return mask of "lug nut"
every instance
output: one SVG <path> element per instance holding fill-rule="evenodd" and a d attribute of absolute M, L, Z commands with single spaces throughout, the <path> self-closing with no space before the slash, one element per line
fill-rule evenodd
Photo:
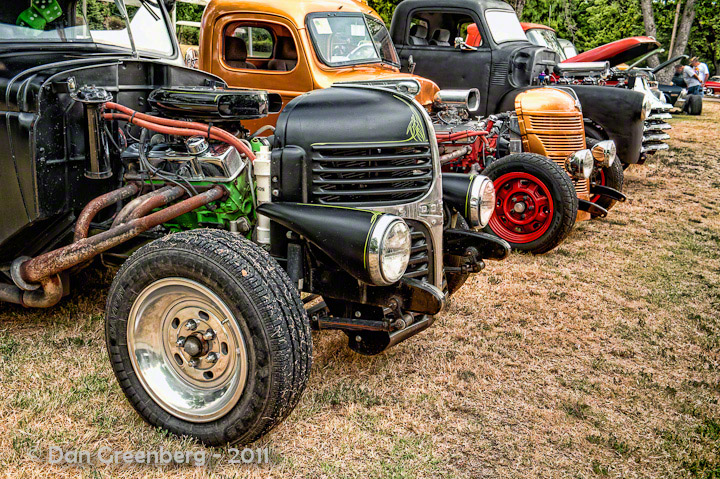
<path fill-rule="evenodd" d="M 206 356 L 206 360 L 211 363 L 213 363 L 217 362 L 218 358 L 217 354 L 213 352 L 211 352 Z"/>
<path fill-rule="evenodd" d="M 215 338 L 215 334 L 213 330 L 212 329 L 208 329 L 203 335 L 203 338 L 208 341 L 209 341 Z"/>
<path fill-rule="evenodd" d="M 186 338 L 184 337 L 179 337 L 176 342 L 176 345 L 179 347 L 184 347 L 186 340 Z"/>
<path fill-rule="evenodd" d="M 198 365 L 198 360 L 196 359 L 192 359 L 188 361 L 188 365 L 193 368 L 196 368 Z"/>
<path fill-rule="evenodd" d="M 186 324 L 186 328 L 191 331 L 193 331 L 197 329 L 197 322 L 194 320 L 189 320 Z"/>

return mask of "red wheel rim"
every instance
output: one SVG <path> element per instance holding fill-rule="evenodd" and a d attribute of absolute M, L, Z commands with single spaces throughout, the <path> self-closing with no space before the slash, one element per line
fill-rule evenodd
<path fill-rule="evenodd" d="M 494 181 L 496 192 L 496 201 L 495 212 L 489 223 L 491 230 L 500 237 L 512 243 L 527 243 L 537 240 L 550 228 L 554 214 L 554 207 L 552 197 L 549 190 L 544 183 L 534 176 L 523 172 L 512 172 L 503 175 Z"/>
<path fill-rule="evenodd" d="M 593 180 L 596 184 L 603 186 L 607 185 L 606 184 L 606 180 L 605 176 L 604 171 L 603 169 L 599 169 L 597 173 L 594 175 Z M 591 202 L 595 203 L 600 199 L 600 195 L 593 195 L 590 200 Z"/>

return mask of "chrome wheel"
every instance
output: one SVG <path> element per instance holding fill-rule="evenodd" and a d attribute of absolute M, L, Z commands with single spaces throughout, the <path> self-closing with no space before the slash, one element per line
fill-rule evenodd
<path fill-rule="evenodd" d="M 237 403 L 245 387 L 248 361 L 244 337 L 235 318 L 225 303 L 208 288 L 192 280 L 176 277 L 153 282 L 142 291 L 132 306 L 127 325 L 128 348 L 134 370 L 145 390 L 168 413 L 185 420 L 199 423 L 213 421 L 227 414 Z"/>

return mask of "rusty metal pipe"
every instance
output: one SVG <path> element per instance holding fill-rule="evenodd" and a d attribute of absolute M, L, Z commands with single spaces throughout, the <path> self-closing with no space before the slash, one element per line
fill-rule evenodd
<path fill-rule="evenodd" d="M 40 281 L 42 287 L 36 290 L 23 292 L 23 305 L 27 307 L 40 308 L 49 308 L 57 304 L 61 299 L 63 295 L 63 288 L 62 281 L 59 275 L 55 275 L 44 278 Z"/>
<path fill-rule="evenodd" d="M 74 235 L 74 242 L 87 237 L 91 222 L 98 213 L 105 208 L 126 199 L 135 194 L 139 191 L 139 187 L 134 184 L 130 184 L 100 196 L 94 199 L 87 204 L 80 214 L 76 223 Z"/>
<path fill-rule="evenodd" d="M 140 196 L 134 199 L 124 206 L 113 221 L 111 228 L 113 228 L 127 221 L 127 220 L 130 215 L 135 209 L 139 205 L 147 199 L 158 194 L 168 190 L 171 187 L 167 186 L 158 189 L 147 193 Z"/>
<path fill-rule="evenodd" d="M 23 292 L 21 289 L 14 285 L 6 284 L 0 284 L 0 301 L 12 303 L 17 304 L 23 304 L 22 300 Z"/>
<path fill-rule="evenodd" d="M 61 299 L 63 295 L 63 288 L 62 281 L 59 275 L 54 275 L 42 280 L 39 289 L 31 291 L 24 291 L 14 285 L 0 284 L 0 301 L 4 302 L 8 302 L 21 305 L 25 307 L 40 308 L 48 308 L 57 304 Z"/>
<path fill-rule="evenodd" d="M 443 154 L 439 159 L 442 166 L 447 163 L 460 158 L 472 152 L 472 148 L 470 146 L 466 146 L 444 155 Z"/>
<path fill-rule="evenodd" d="M 31 283 L 36 283 L 76 265 L 89 260 L 97 255 L 123 243 L 150 229 L 203 206 L 211 202 L 219 200 L 226 194 L 226 190 L 220 186 L 216 186 L 207 191 L 170 206 L 150 215 L 135 219 L 116 227 L 88 238 L 79 241 L 24 262 L 20 267 L 20 274 L 24 281 Z"/>
<path fill-rule="evenodd" d="M 175 186 L 168 189 L 164 189 L 160 192 L 147 198 L 141 203 L 130 213 L 125 221 L 128 221 L 139 218 L 148 214 L 155 209 L 164 206 L 173 201 L 177 200 L 185 194 L 185 190 L 179 186 Z"/>

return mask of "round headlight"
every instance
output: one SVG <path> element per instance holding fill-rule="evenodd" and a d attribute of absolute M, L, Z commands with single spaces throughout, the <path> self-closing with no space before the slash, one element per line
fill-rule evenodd
<path fill-rule="evenodd" d="M 469 188 L 466 209 L 466 217 L 469 221 L 471 227 L 477 227 L 484 228 L 489 222 L 494 211 L 496 198 L 494 184 L 490 179 L 481 175 L 474 177 Z"/>
<path fill-rule="evenodd" d="M 652 108 L 653 104 L 651 99 L 647 97 L 647 93 L 643 100 L 642 111 L 642 118 L 641 118 L 643 121 L 649 118 L 652 112 Z"/>
<path fill-rule="evenodd" d="M 592 152 L 587 149 L 572 153 L 566 160 L 566 169 L 573 179 L 590 179 L 594 165 L 594 158 Z"/>
<path fill-rule="evenodd" d="M 611 167 L 616 159 L 616 146 L 613 140 L 605 140 L 607 141 L 602 141 L 596 144 L 592 149 L 593 156 L 597 164 L 598 164 L 602 167 Z"/>
<path fill-rule="evenodd" d="M 368 269 L 373 283 L 379 285 L 390 285 L 399 281 L 405 272 L 409 261 L 411 246 L 411 240 L 410 231 L 406 223 L 400 217 L 385 214 L 379 217 L 372 232 L 368 244 L 368 254 L 369 258 Z"/>

